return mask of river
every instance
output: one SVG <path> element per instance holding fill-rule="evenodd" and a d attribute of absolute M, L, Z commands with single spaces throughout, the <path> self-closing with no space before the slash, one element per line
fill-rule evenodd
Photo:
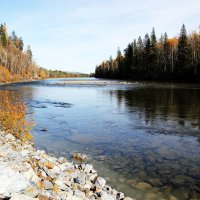
<path fill-rule="evenodd" d="M 200 85 L 145 82 L 136 82 L 128 83 L 121 81 L 114 81 L 100 80 L 92 78 L 69 78 L 65 79 L 52 79 L 27 83 L 14 84 L 0 87 L 1 93 L 8 91 L 13 95 L 21 97 L 27 105 L 27 118 L 33 120 L 35 125 L 31 131 L 36 147 L 45 150 L 58 156 L 66 156 L 69 160 L 74 152 L 80 152 L 88 155 L 88 162 L 93 164 L 100 175 L 104 177 L 111 186 L 131 197 L 134 197 L 139 200 L 152 199 L 158 200 L 165 199 L 173 200 L 174 197 L 181 200 L 188 199 L 200 199 Z"/>

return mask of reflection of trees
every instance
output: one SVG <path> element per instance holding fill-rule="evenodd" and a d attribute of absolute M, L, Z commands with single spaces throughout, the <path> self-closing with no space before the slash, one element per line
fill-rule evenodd
<path fill-rule="evenodd" d="M 125 104 L 129 112 L 136 112 L 142 117 L 144 117 L 146 122 L 153 121 L 158 117 L 164 120 L 171 119 L 168 117 L 176 117 L 179 121 L 180 126 L 185 124 L 184 120 L 189 121 L 192 125 L 197 127 L 197 125 L 200 130 L 200 89 L 186 89 L 156 88 L 138 88 L 140 89 L 126 90 L 118 90 L 110 92 L 110 95 L 115 95 L 120 106 L 122 103 Z"/>

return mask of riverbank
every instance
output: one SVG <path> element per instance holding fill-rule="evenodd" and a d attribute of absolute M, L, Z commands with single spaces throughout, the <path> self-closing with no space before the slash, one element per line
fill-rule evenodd
<path fill-rule="evenodd" d="M 33 142 L 24 142 L 15 138 L 12 134 L 7 134 L 3 131 L 0 131 L 0 198 L 4 199 L 19 200 L 30 200 L 34 199 L 45 200 L 66 200 L 83 200 L 93 199 L 106 200 L 132 200 L 128 197 L 124 197 L 123 193 L 117 191 L 106 184 L 106 180 L 103 178 L 98 176 L 97 172 L 94 170 L 92 165 L 81 162 L 77 164 L 68 161 L 63 157 L 57 158 L 51 155 L 49 155 L 42 150 L 35 150 Z M 74 157 L 80 161 L 84 160 L 86 157 L 80 154 L 75 154 Z"/>
<path fill-rule="evenodd" d="M 0 82 L 0 86 L 8 85 L 13 84 L 17 84 L 22 83 L 20 84 L 27 83 L 31 82 L 29 83 L 42 80 L 44 79 L 27 79 L 25 80 L 21 80 L 9 82 Z"/>

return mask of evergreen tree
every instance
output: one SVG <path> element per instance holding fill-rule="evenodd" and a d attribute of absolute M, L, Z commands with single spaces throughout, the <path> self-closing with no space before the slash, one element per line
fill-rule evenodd
<path fill-rule="evenodd" d="M 133 63 L 133 44 L 128 44 L 128 46 L 125 50 L 125 73 L 124 78 L 130 78 L 132 77 Z"/>
<path fill-rule="evenodd" d="M 4 24 L 1 24 L 0 29 L 0 36 L 1 42 L 4 48 L 6 48 L 8 43 L 8 37 L 7 30 L 5 22 Z"/>
<path fill-rule="evenodd" d="M 177 75 L 180 76 L 181 76 L 181 75 L 185 69 L 187 64 L 188 52 L 187 35 L 185 25 L 183 24 L 181 29 L 180 34 L 178 41 L 178 62 Z"/>
<path fill-rule="evenodd" d="M 137 43 L 135 39 L 132 44 L 130 42 L 124 52 L 123 56 L 119 48 L 118 49 L 116 58 L 108 61 L 103 62 L 101 65 L 96 68 L 96 76 L 109 78 L 128 79 L 160 80 L 181 80 L 200 81 L 200 33 L 195 32 L 187 36 L 186 30 L 184 24 L 181 29 L 180 35 L 178 39 L 176 37 L 172 38 L 168 38 L 167 33 L 161 36 L 159 41 L 157 41 L 154 27 L 152 30 L 150 38 L 148 34 L 146 34 L 143 42 L 140 36 L 137 41 Z"/>

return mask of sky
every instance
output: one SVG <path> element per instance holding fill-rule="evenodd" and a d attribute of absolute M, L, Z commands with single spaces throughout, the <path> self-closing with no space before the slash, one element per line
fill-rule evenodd
<path fill-rule="evenodd" d="M 127 45 L 140 35 L 143 38 L 146 33 L 151 33 L 152 27 L 155 27 L 157 37 L 159 38 L 162 33 L 167 32 L 169 37 L 178 36 L 182 25 L 184 22 L 189 33 L 195 30 L 199 30 L 200 20 L 200 0 L 107 0 L 17 0 L 0 0 L 0 23 L 6 22 L 9 34 L 14 30 L 18 36 L 22 37 L 26 47 L 29 43 L 33 52 L 34 60 L 41 66 L 50 69 L 57 69 L 67 71 L 89 73 L 94 72 L 95 66 L 99 64 L 104 60 L 109 59 L 111 54 L 115 58 L 118 46 L 123 51 Z"/>

